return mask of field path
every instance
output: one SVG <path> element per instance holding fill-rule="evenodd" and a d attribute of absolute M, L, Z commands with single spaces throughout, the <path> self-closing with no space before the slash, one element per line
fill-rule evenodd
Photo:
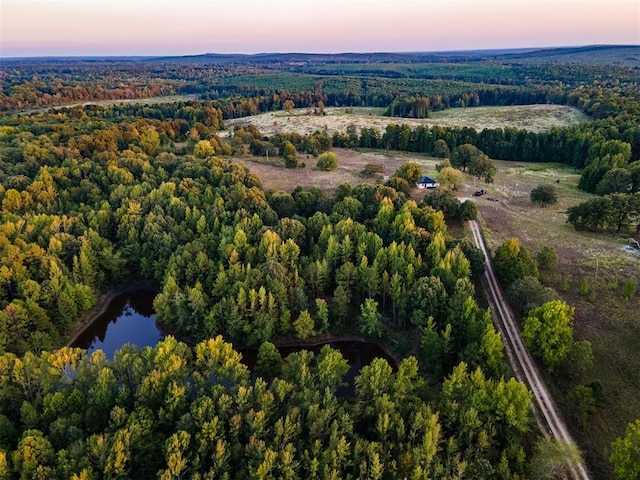
<path fill-rule="evenodd" d="M 482 251 L 485 257 L 486 269 L 482 279 L 489 300 L 493 308 L 494 318 L 504 340 L 507 357 L 517 379 L 526 383 L 533 393 L 535 419 L 540 429 L 545 436 L 575 444 L 564 421 L 559 414 L 552 397 L 542 380 L 531 356 L 521 337 L 513 315 L 509 306 L 505 300 L 500 286 L 497 281 L 490 258 L 478 225 L 476 221 L 469 221 L 468 225 L 472 233 L 474 242 Z M 578 480 L 591 480 L 584 464 L 580 463 L 571 467 L 571 478 Z"/>

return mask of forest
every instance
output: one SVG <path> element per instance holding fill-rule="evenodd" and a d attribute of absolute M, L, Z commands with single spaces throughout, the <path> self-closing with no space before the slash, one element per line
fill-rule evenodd
<path fill-rule="evenodd" d="M 636 65 L 531 64 L 526 58 L 458 59 L 450 63 L 404 57 L 393 63 L 384 56 L 373 62 L 359 58 L 290 62 L 286 57 L 260 61 L 240 58 L 218 61 L 162 59 L 139 61 L 2 61 L 0 80 L 0 478 L 442 478 L 533 478 L 550 455 L 533 421 L 530 391 L 510 375 L 501 338 L 477 289 L 485 264 L 480 250 L 458 234 L 464 221 L 476 218 L 475 204 L 446 196 L 417 199 L 410 191 L 420 174 L 418 165 L 404 164 L 388 181 L 338 186 L 333 193 L 293 186 L 289 191 L 264 190 L 261 179 L 237 159 L 245 153 L 282 155 L 288 168 L 305 168 L 296 155 L 316 156 L 335 147 L 405 151 L 451 159 L 454 168 L 467 169 L 461 152 L 472 148 L 494 159 L 562 162 L 582 170 L 580 188 L 602 195 L 593 199 L 607 206 L 577 206 L 568 216 L 576 228 L 600 230 L 640 224 L 640 95 Z M 228 119 L 296 106 L 319 116 L 325 106 L 378 106 L 394 117 L 422 117 L 453 106 L 512 105 L 549 102 L 577 107 L 593 121 L 534 134 L 523 130 L 420 127 L 391 123 L 383 130 L 265 136 L 254 127 L 221 134 Z M 172 334 L 153 348 L 124 347 L 111 359 L 64 346 L 105 293 L 140 281 L 153 285 L 160 291 L 154 303 L 159 325 Z M 283 339 L 304 341 L 317 335 L 359 335 L 384 343 L 400 359 L 396 367 L 380 359 L 361 369 L 353 397 L 338 396 L 347 361 L 327 346 L 318 354 L 302 351 L 282 358 L 273 344 Z M 569 307 L 553 297 L 528 308 L 532 317 L 556 310 L 569 326 L 565 350 L 550 355 L 533 320 L 525 330 L 544 365 L 571 380 L 582 343 L 573 341 Z M 496 252 L 496 265 L 506 286 L 534 275 L 542 258 L 511 244 Z M 613 449 L 611 473 L 621 479 L 633 470 L 633 424 Z M 243 365 L 233 346 L 258 346 L 258 364 L 252 372 Z M 162 103 L 117 103 L 165 95 L 190 95 L 183 100 Z M 589 212 L 609 208 L 609 218 Z M 624 201 L 625 217 L 614 216 Z"/>

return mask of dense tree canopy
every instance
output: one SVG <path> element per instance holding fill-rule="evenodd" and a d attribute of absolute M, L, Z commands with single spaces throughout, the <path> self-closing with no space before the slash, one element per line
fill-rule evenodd
<path fill-rule="evenodd" d="M 289 167 L 298 167 L 297 152 L 317 156 L 335 146 L 402 150 L 446 158 L 476 176 L 490 180 L 494 170 L 489 158 L 524 161 L 557 161 L 583 169 L 581 187 L 607 196 L 569 211 L 569 221 L 581 229 L 618 229 L 639 226 L 640 142 L 637 72 L 622 65 L 583 67 L 548 63 L 542 68 L 521 64 L 458 63 L 452 69 L 440 64 L 327 64 L 323 60 L 262 65 L 123 62 L 12 62 L 1 73 L 0 111 L 181 93 L 179 101 L 74 106 L 0 117 L 0 372 L 0 477 L 21 478 L 218 478 L 417 478 L 473 475 L 485 478 L 513 478 L 526 476 L 523 434 L 529 426 L 529 394 L 521 384 L 506 379 L 502 341 L 486 310 L 476 303 L 470 276 L 483 272 L 483 255 L 468 242 L 451 239 L 445 222 L 475 218 L 475 205 L 439 192 L 418 204 L 406 199 L 421 175 L 420 164 L 405 164 L 386 185 L 342 186 L 333 199 L 318 189 L 264 192 L 258 178 L 232 157 L 237 154 L 278 157 Z M 254 126 L 236 127 L 228 139 L 217 135 L 227 119 L 298 106 L 323 115 L 325 106 L 388 106 L 387 114 L 421 118 L 444 108 L 551 102 L 578 107 L 595 121 L 536 133 L 512 128 L 447 127 L 394 123 L 382 128 L 348 126 L 345 132 L 279 133 L 267 139 Z M 155 305 L 159 321 L 169 330 L 198 342 L 193 352 L 171 338 L 141 353 L 125 346 L 112 361 L 59 347 L 103 291 L 141 280 L 161 287 Z M 363 369 L 356 382 L 356 396 L 348 401 L 335 396 L 346 367 L 340 355 L 327 349 L 315 356 L 304 351 L 282 359 L 270 340 L 304 338 L 315 333 L 361 333 L 376 336 L 396 330 L 415 340 L 416 359 L 408 358 L 396 370 L 380 360 Z M 527 250 L 510 240 L 496 252 L 496 267 L 505 282 L 519 286 L 516 295 L 529 295 L 531 341 L 543 359 L 553 339 L 545 333 L 545 314 L 532 314 L 549 293 L 535 284 L 536 266 Z M 257 370 L 250 374 L 220 334 L 230 341 L 260 346 Z M 575 342 L 559 367 L 588 363 L 588 352 Z"/>

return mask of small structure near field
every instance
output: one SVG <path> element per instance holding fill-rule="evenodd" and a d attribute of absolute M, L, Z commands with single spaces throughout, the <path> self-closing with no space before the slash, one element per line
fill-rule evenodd
<path fill-rule="evenodd" d="M 421 180 L 417 185 L 417 188 L 422 189 L 436 188 L 436 187 L 440 185 L 433 179 L 427 176 L 423 176 Z"/>

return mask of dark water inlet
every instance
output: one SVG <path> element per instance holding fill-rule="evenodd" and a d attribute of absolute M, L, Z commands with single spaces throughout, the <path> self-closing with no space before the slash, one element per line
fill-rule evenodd
<path fill-rule="evenodd" d="M 139 349 L 149 346 L 154 347 L 165 335 L 156 325 L 153 301 L 158 293 L 151 290 L 135 290 L 120 294 L 110 301 L 105 311 L 94 320 L 76 339 L 70 346 L 86 349 L 89 355 L 97 349 L 103 350 L 107 358 L 112 359 L 116 350 L 128 343 L 134 345 Z M 348 385 L 339 389 L 338 394 L 349 396 L 354 394 L 354 380 L 363 366 L 370 364 L 376 358 L 384 358 L 395 370 L 397 366 L 394 359 L 389 356 L 379 344 L 349 340 L 328 342 L 332 348 L 340 351 L 351 368 L 342 380 Z M 283 358 L 292 353 L 304 350 L 312 351 L 316 356 L 325 344 L 312 345 L 296 344 L 277 347 Z M 257 348 L 246 347 L 237 349 L 242 355 L 242 362 L 252 370 L 255 366 L 257 359 Z"/>
<path fill-rule="evenodd" d="M 156 324 L 153 301 L 158 292 L 147 290 L 136 290 L 118 295 L 110 301 L 105 311 L 94 320 L 76 339 L 70 346 L 86 349 L 89 355 L 94 351 L 99 349 L 103 350 L 107 358 L 111 359 L 116 351 L 129 342 L 139 349 L 149 346 L 154 347 L 164 336 Z"/>

